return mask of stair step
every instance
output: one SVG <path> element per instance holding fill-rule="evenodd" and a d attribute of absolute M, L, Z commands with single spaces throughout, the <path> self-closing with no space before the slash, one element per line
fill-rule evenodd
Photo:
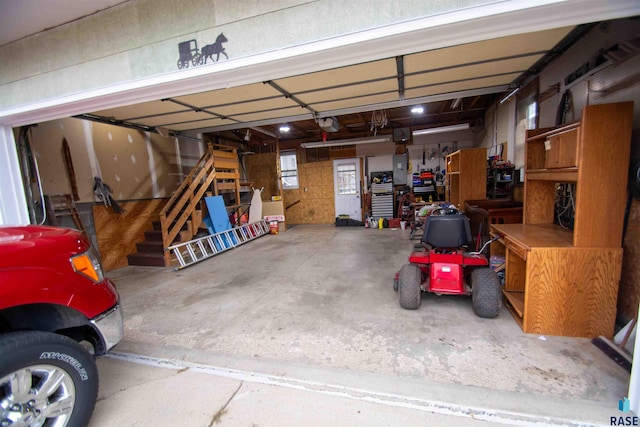
<path fill-rule="evenodd" d="M 161 241 L 144 241 L 136 244 L 138 254 L 139 253 L 164 253 L 164 247 Z"/>
<path fill-rule="evenodd" d="M 150 231 L 145 231 L 144 236 L 145 234 L 145 240 L 147 241 L 151 241 L 155 242 L 157 241 L 162 242 L 162 232 L 159 230 L 154 230 Z"/>
<path fill-rule="evenodd" d="M 158 254 L 154 253 L 135 253 L 127 256 L 129 266 L 130 265 L 147 266 L 166 267 L 163 253 Z"/>

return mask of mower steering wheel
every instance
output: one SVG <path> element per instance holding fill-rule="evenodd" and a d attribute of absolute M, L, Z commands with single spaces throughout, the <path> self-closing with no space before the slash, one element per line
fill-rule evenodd
<path fill-rule="evenodd" d="M 454 215 L 459 213 L 458 209 L 454 208 L 438 208 L 434 210 L 433 210 L 431 214 L 432 215 Z"/>

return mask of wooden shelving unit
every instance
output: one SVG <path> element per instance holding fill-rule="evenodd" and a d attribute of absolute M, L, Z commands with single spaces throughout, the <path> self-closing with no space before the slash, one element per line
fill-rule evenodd
<path fill-rule="evenodd" d="M 486 148 L 475 148 L 459 150 L 446 156 L 445 197 L 446 201 L 456 206 L 461 209 L 464 209 L 466 200 L 486 199 L 486 172 L 487 152 Z"/>
<path fill-rule="evenodd" d="M 502 235 L 503 239 L 492 244 L 491 254 L 505 256 L 506 268 L 504 293 L 506 305 L 525 333 L 586 337 L 613 336 L 622 257 L 622 232 L 633 113 L 633 103 L 626 103 L 585 106 L 581 122 L 557 128 L 529 131 L 527 135 L 523 224 L 504 224 L 491 226 L 492 235 Z M 575 210 L 573 231 L 554 224 L 554 202 L 558 183 L 575 183 Z"/>
<path fill-rule="evenodd" d="M 516 179 L 515 174 L 515 169 L 512 165 L 507 167 L 503 167 L 489 168 L 487 171 L 487 198 L 493 199 L 500 198 L 511 198 L 511 189 Z"/>

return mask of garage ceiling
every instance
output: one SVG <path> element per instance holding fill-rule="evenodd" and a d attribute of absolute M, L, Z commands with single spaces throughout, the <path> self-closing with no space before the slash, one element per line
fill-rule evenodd
<path fill-rule="evenodd" d="M 248 129 L 251 135 L 249 146 L 272 142 L 277 134 L 285 149 L 304 142 L 321 141 L 324 133 L 317 123 L 318 118 L 335 117 L 340 126 L 338 132 L 328 132 L 325 138 L 329 141 L 369 136 L 373 134 L 372 113 L 383 114 L 387 121 L 385 126 L 374 131 L 380 134 L 389 134 L 394 127 L 425 128 L 466 122 L 476 128 L 482 127 L 485 110 L 500 96 L 526 77 L 550 56 L 558 54 L 558 46 L 565 43 L 574 27 L 555 29 L 494 39 L 422 52 L 339 68 L 224 89 L 186 95 L 117 108 L 89 112 L 79 117 L 121 125 L 145 128 L 162 133 L 182 134 L 191 131 L 216 133 L 225 139 L 247 143 L 245 138 Z M 410 112 L 411 107 L 418 104 L 424 107 L 423 114 L 415 115 Z M 280 134 L 278 128 L 285 123 L 292 129 L 286 134 Z"/>

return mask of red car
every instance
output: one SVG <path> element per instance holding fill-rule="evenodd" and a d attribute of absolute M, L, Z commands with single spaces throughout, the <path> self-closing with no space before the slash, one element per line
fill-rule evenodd
<path fill-rule="evenodd" d="M 98 374 L 94 357 L 105 354 L 123 338 L 123 323 L 118 294 L 112 282 L 104 277 L 99 259 L 86 237 L 77 230 L 42 226 L 0 227 L 0 426 L 18 425 L 23 426 L 85 426 L 93 413 L 98 390 Z"/>

